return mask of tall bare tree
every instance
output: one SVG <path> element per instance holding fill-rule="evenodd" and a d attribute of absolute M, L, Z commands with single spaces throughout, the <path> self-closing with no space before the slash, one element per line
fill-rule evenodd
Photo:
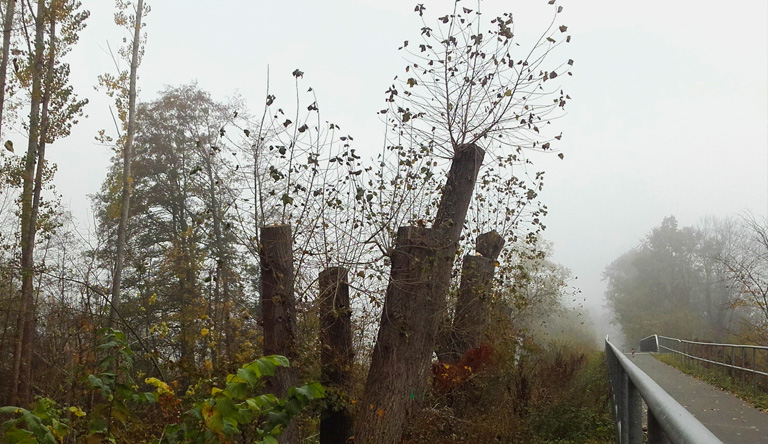
<path fill-rule="evenodd" d="M 121 112 L 121 117 L 126 117 L 126 134 L 124 140 L 122 152 L 123 162 L 120 216 L 117 234 L 116 252 L 112 280 L 110 316 L 110 325 L 115 325 L 116 317 L 119 312 L 122 271 L 125 252 L 128 220 L 130 208 L 132 180 L 131 171 L 133 142 L 136 131 L 136 107 L 137 85 L 137 73 L 140 62 L 142 42 L 141 30 L 143 26 L 142 20 L 149 7 L 145 9 L 144 0 L 138 0 L 133 16 L 126 17 L 125 12 L 132 2 L 118 1 L 119 12 L 115 14 L 115 23 L 131 28 L 133 32 L 130 48 L 130 70 L 128 76 L 128 86 L 126 91 L 124 83 L 120 84 L 114 82 L 121 80 L 102 77 L 102 83 L 106 83 L 113 88 L 121 88 L 120 96 L 127 96 L 127 109 Z M 118 105 L 122 104 L 119 97 Z M 123 116 L 126 111 L 128 116 Z M 112 85 L 108 83 L 113 80 Z"/>

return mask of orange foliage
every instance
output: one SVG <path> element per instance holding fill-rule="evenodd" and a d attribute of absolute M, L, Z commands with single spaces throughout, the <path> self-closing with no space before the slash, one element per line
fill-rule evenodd
<path fill-rule="evenodd" d="M 437 392 L 443 394 L 449 392 L 462 385 L 471 378 L 473 374 L 479 371 L 490 363 L 493 352 L 492 346 L 484 343 L 476 348 L 472 349 L 465 353 L 457 364 L 453 364 L 438 362 L 432 364 L 431 372 L 433 376 L 433 386 Z"/>

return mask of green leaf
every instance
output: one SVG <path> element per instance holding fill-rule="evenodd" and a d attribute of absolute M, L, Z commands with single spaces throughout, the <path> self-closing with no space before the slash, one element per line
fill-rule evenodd
<path fill-rule="evenodd" d="M 247 395 L 248 387 L 247 383 L 241 382 L 236 382 L 232 383 L 228 383 L 224 391 L 225 394 L 234 399 L 243 399 Z"/>
<path fill-rule="evenodd" d="M 268 409 L 276 406 L 279 402 L 278 398 L 272 394 L 266 394 L 253 398 L 249 398 L 256 402 L 264 409 Z"/>
<path fill-rule="evenodd" d="M 101 379 L 92 374 L 88 375 L 88 379 L 93 388 L 99 388 L 103 387 L 103 383 Z"/>
<path fill-rule="evenodd" d="M 239 419 L 239 409 L 231 399 L 227 397 L 219 397 L 215 399 L 216 403 L 216 407 L 219 411 L 223 418 L 230 418 Z"/>
<path fill-rule="evenodd" d="M 256 362 L 255 361 L 242 367 L 244 368 L 242 369 L 247 369 L 251 371 L 255 374 L 258 379 L 262 379 L 262 374 Z"/>
<path fill-rule="evenodd" d="M 267 360 L 273 363 L 274 365 L 279 366 L 286 367 L 290 367 L 290 365 L 289 361 L 286 357 L 279 355 L 269 355 L 271 356 L 266 356 L 260 359 L 263 360 Z"/>
<path fill-rule="evenodd" d="M 37 444 L 37 441 L 32 433 L 26 430 L 21 429 L 14 427 L 10 427 L 5 433 L 2 437 L 4 443 L 13 444 Z"/>
<path fill-rule="evenodd" d="M 227 418 L 223 418 L 222 425 L 222 431 L 225 435 L 232 436 L 239 433 L 239 431 L 237 427 L 237 423 L 231 418 L 225 417 Z"/>
<path fill-rule="evenodd" d="M 261 374 L 265 376 L 274 376 L 275 370 L 275 364 L 270 361 L 265 359 L 266 358 L 262 358 L 255 361 L 255 362 Z"/>
<path fill-rule="evenodd" d="M 97 346 L 96 349 L 100 351 L 108 350 L 109 349 L 116 348 L 119 344 L 115 341 L 108 341 L 110 342 L 103 343 Z"/>
<path fill-rule="evenodd" d="M 40 444 L 56 444 L 56 441 L 48 428 L 44 425 L 40 419 L 29 412 L 25 412 L 22 416 L 30 430 L 33 433 Z"/>
<path fill-rule="evenodd" d="M 317 382 L 313 382 L 313 383 L 305 385 L 306 386 L 302 387 L 308 390 L 312 393 L 311 399 L 322 399 L 325 395 L 325 387 L 321 383 Z"/>
<path fill-rule="evenodd" d="M 205 422 L 207 427 L 217 433 L 222 433 L 223 427 L 223 420 L 221 414 L 215 406 L 213 409 L 213 414 L 206 418 Z"/>
<path fill-rule="evenodd" d="M 278 444 L 278 440 L 272 436 L 270 435 L 266 435 L 262 441 L 263 444 Z"/>
<path fill-rule="evenodd" d="M 112 417 L 124 424 L 127 421 L 131 414 L 131 412 L 124 403 L 116 400 L 113 404 L 111 412 L 112 413 Z"/>
<path fill-rule="evenodd" d="M 254 385 L 259 382 L 260 378 L 258 373 L 248 366 L 237 370 L 237 375 L 252 387 Z"/>
<path fill-rule="evenodd" d="M 203 417 L 201 409 L 201 407 L 197 406 L 187 412 L 189 413 L 188 414 L 199 421 L 203 421 Z"/>
<path fill-rule="evenodd" d="M 285 403 L 284 407 L 286 412 L 291 416 L 297 415 L 301 412 L 302 408 L 305 403 L 301 402 L 301 400 L 295 397 L 288 399 Z"/>

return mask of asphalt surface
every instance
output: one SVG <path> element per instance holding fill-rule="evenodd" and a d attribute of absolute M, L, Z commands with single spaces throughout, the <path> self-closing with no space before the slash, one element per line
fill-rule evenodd
<path fill-rule="evenodd" d="M 731 394 L 684 374 L 676 369 L 655 359 L 650 353 L 636 353 L 633 359 L 628 353 L 633 362 L 702 423 L 725 444 L 768 444 L 768 413 L 759 410 Z"/>

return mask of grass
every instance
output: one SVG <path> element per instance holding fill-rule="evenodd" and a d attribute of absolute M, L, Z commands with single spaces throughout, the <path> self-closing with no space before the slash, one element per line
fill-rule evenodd
<path fill-rule="evenodd" d="M 755 392 L 752 382 L 751 377 L 747 377 L 747 381 L 742 381 L 741 377 L 737 376 L 736 378 L 731 377 L 721 369 L 713 368 L 706 368 L 700 365 L 693 364 L 679 360 L 668 354 L 653 353 L 653 356 L 658 360 L 674 367 L 681 371 L 698 379 L 720 388 L 734 395 L 751 404 L 757 409 L 768 412 L 768 393 L 761 391 L 759 386 Z"/>

